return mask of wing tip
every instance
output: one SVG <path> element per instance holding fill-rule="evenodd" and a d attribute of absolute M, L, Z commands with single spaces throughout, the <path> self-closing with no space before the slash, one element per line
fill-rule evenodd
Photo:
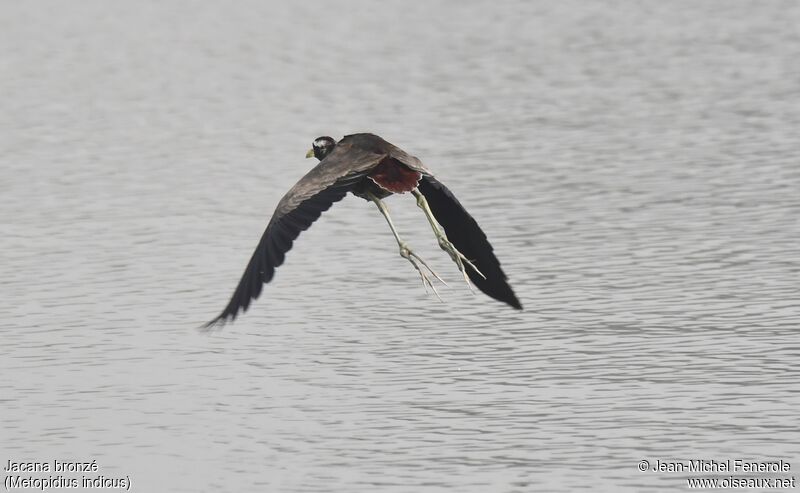
<path fill-rule="evenodd" d="M 210 321 L 203 324 L 197 328 L 201 332 L 208 333 L 217 330 L 221 330 L 228 323 L 234 321 L 236 317 L 236 313 L 232 314 L 224 312 L 219 315 Z"/>
<path fill-rule="evenodd" d="M 505 296 L 501 298 L 495 298 L 499 301 L 503 302 L 515 309 L 520 311 L 524 310 L 522 305 L 514 293 L 510 289 L 509 285 L 509 293 Z"/>

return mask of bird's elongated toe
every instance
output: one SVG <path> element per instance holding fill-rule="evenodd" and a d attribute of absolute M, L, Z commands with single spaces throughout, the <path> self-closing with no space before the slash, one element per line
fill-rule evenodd
<path fill-rule="evenodd" d="M 406 243 L 402 242 L 400 245 L 400 255 L 411 263 L 420 275 L 427 293 L 427 288 L 429 287 L 441 302 L 442 300 L 440 296 L 428 274 L 428 273 L 447 287 L 447 284 L 425 261 L 409 248 Z"/>

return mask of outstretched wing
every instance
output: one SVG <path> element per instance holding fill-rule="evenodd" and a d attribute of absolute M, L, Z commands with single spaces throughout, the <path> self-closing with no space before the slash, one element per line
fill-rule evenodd
<path fill-rule="evenodd" d="M 486 280 L 467 266 L 466 270 L 470 279 L 484 293 L 517 309 L 522 309 L 522 306 L 508 283 L 507 278 L 501 267 L 485 234 L 474 219 L 463 207 L 450 190 L 431 176 L 423 176 L 419 183 L 418 189 L 425 197 L 437 221 L 442 225 L 448 238 L 458 250 L 476 266 L 486 276 Z"/>
<path fill-rule="evenodd" d="M 274 276 L 275 269 L 283 263 L 285 255 L 291 248 L 296 238 L 337 201 L 341 200 L 353 186 L 366 175 L 366 173 L 386 156 L 339 143 L 332 152 L 293 186 L 280 201 L 247 266 L 237 287 L 228 304 L 221 314 L 205 325 L 206 328 L 235 319 L 240 311 L 245 312 L 252 301 L 260 295 L 264 284 L 269 282 Z"/>

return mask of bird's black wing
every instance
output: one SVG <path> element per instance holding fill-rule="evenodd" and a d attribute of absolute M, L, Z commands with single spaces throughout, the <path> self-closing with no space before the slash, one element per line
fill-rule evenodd
<path fill-rule="evenodd" d="M 463 207 L 450 190 L 432 176 L 423 176 L 418 185 L 419 190 L 425 197 L 437 221 L 442 225 L 448 238 L 458 250 L 476 266 L 486 276 L 486 280 L 466 265 L 465 267 L 470 279 L 484 293 L 517 309 L 522 309 L 522 306 L 508 283 L 507 278 L 501 267 L 485 234 L 474 219 Z"/>
<path fill-rule="evenodd" d="M 302 231 L 307 230 L 315 220 L 334 203 L 342 199 L 353 186 L 372 168 L 386 156 L 369 152 L 345 144 L 336 146 L 332 152 L 293 186 L 280 201 L 247 266 L 237 287 L 228 304 L 221 314 L 205 325 L 206 328 L 235 319 L 240 311 L 246 311 L 252 301 L 260 295 L 263 285 L 272 279 L 276 268 L 283 263 L 285 255 L 291 248 L 294 241 Z"/>

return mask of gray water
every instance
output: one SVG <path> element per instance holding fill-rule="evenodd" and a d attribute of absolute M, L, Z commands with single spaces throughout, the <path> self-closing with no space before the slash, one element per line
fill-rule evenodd
<path fill-rule="evenodd" d="M 335 492 L 685 491 L 688 474 L 637 471 L 639 460 L 737 459 L 790 461 L 792 477 L 800 468 L 800 335 L 800 146 L 800 4 L 792 1 L 622 2 L 241 2 L 228 6 L 194 2 L 4 2 L 0 8 L 0 299 L 0 461 L 97 460 L 100 475 L 129 477 L 137 492 L 242 491 Z M 440 302 L 425 291 L 374 207 L 353 196 L 338 204 L 298 240 L 276 277 L 244 317 L 214 334 L 195 330 L 223 309 L 279 197 L 313 164 L 302 157 L 315 136 L 374 131 L 419 157 L 449 186 L 485 229 L 526 311 L 516 312 L 466 288 L 409 195 L 387 199 L 400 231 L 448 282 Z"/>

